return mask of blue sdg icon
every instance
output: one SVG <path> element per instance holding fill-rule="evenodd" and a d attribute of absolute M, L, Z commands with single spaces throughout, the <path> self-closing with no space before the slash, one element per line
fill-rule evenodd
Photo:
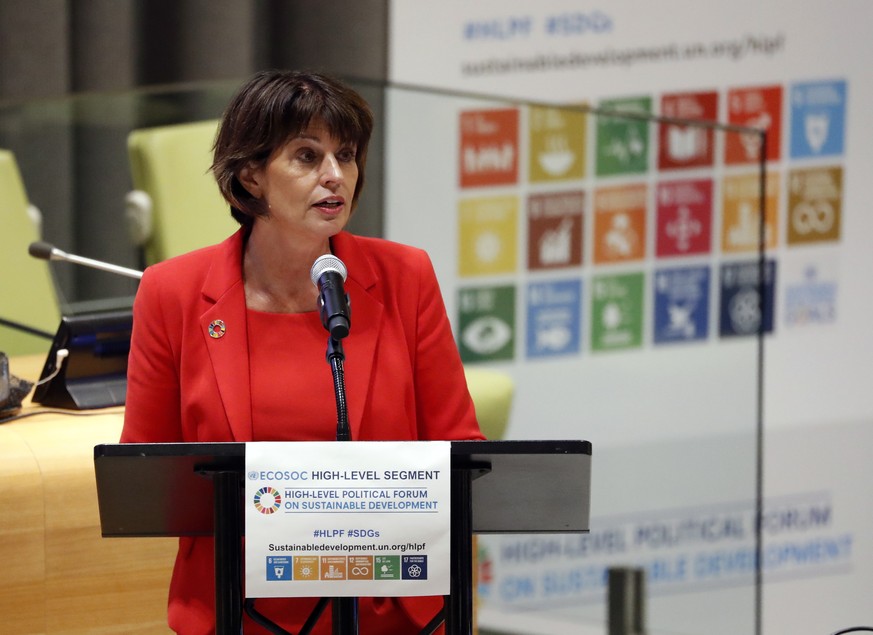
<path fill-rule="evenodd" d="M 289 556 L 268 556 L 266 559 L 266 581 L 277 581 L 292 580 L 292 558 Z"/>
<path fill-rule="evenodd" d="M 547 281 L 529 285 L 527 295 L 527 355 L 531 358 L 564 355 L 578 353 L 580 348 L 580 336 L 582 284 L 580 280 L 563 280 L 559 281 Z"/>
<path fill-rule="evenodd" d="M 791 158 L 801 158 L 842 155 L 844 151 L 845 127 L 847 96 L 847 84 L 845 79 L 795 84 L 791 88 L 790 96 L 791 106 L 790 152 Z"/>
<path fill-rule="evenodd" d="M 427 580 L 427 556 L 423 555 L 413 555 L 409 556 L 403 556 L 401 560 L 401 579 L 408 580 Z"/>

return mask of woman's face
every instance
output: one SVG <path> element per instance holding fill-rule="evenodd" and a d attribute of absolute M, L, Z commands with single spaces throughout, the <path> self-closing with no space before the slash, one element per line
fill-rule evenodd
<path fill-rule="evenodd" d="M 268 207 L 269 221 L 293 233 L 310 235 L 319 239 L 326 239 L 341 231 L 348 221 L 358 176 L 358 167 L 355 161 L 356 147 L 352 144 L 342 143 L 331 135 L 322 123 L 314 122 L 290 141 L 275 151 L 263 166 L 253 169 L 244 169 L 240 176 L 242 182 L 251 194 Z"/>

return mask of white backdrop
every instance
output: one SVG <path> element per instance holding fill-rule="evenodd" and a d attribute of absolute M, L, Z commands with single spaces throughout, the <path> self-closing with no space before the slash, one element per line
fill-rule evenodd
<path fill-rule="evenodd" d="M 870 277 L 873 255 L 865 243 L 873 233 L 873 220 L 864 203 L 871 200 L 870 98 L 873 87 L 867 66 L 873 47 L 865 29 L 873 14 L 873 4 L 863 1 L 711 2 L 672 1 L 650 4 L 621 0 L 605 3 L 441 0 L 391 3 L 391 81 L 551 103 L 599 103 L 606 99 L 650 96 L 655 115 L 668 94 L 716 92 L 719 121 L 728 122 L 730 91 L 775 86 L 782 90 L 779 154 L 767 167 L 779 176 L 777 240 L 767 256 L 776 262 L 775 315 L 764 353 L 765 489 L 768 510 L 764 631 L 826 633 L 851 624 L 872 622 L 864 590 L 873 586 L 873 512 L 866 503 L 873 473 L 861 450 L 873 443 L 873 399 L 867 386 L 871 376 Z M 519 387 L 509 434 L 514 437 L 588 438 L 595 444 L 594 473 L 619 478 L 603 461 L 612 457 L 619 466 L 627 446 L 679 439 L 666 454 L 695 439 L 708 464 L 690 460 L 686 479 L 673 484 L 689 518 L 700 518 L 706 503 L 747 502 L 753 490 L 749 449 L 732 462 L 721 450 L 724 438 L 746 447 L 754 432 L 757 349 L 753 340 L 718 336 L 718 274 L 713 272 L 708 337 L 676 347 L 655 347 L 652 319 L 644 323 L 641 346 L 631 350 L 592 353 L 593 237 L 586 230 L 580 276 L 555 274 L 556 279 L 582 278 L 578 353 L 537 361 L 526 354 L 523 331 L 518 333 L 511 358 L 488 362 L 515 375 Z M 433 259 L 457 329 L 460 291 L 485 284 L 515 286 L 519 329 L 526 285 L 553 279 L 526 270 L 522 255 L 511 271 L 473 277 L 458 275 L 463 260 L 462 202 L 488 196 L 517 196 L 521 219 L 525 198 L 540 191 L 524 180 L 482 189 L 461 187 L 457 168 L 446 170 L 460 155 L 459 113 L 503 106 L 458 98 L 434 98 L 407 91 L 393 91 L 389 97 L 387 226 L 389 238 L 426 247 Z M 809 170 L 841 170 L 837 191 L 829 200 L 840 208 L 839 233 L 811 243 L 789 238 L 793 208 L 790 176 Z M 823 106 L 839 146 L 819 145 L 819 153 L 795 145 L 804 135 L 800 116 L 815 115 L 816 97 L 842 88 L 845 92 Z M 593 519 L 617 532 L 639 529 L 642 516 L 622 525 L 615 514 L 640 509 L 646 482 L 627 486 L 630 508 L 615 500 L 593 500 Z M 619 272 L 640 271 L 649 279 L 661 262 L 649 256 L 636 266 L 617 267 Z M 519 156 L 523 159 L 531 141 L 521 115 Z M 693 261 L 718 267 L 731 259 L 714 253 Z M 697 545 L 682 545 L 693 558 L 705 552 Z M 664 176 L 651 164 L 648 179 L 653 184 Z M 578 185 L 557 183 L 550 191 L 569 192 Z M 680 588 L 661 586 L 687 605 Z M 588 175 L 595 159 L 589 142 Z M 744 594 L 737 602 L 747 608 L 751 596 Z M 714 181 L 721 184 L 725 171 L 716 170 Z M 496 614 L 524 603 L 508 602 Z M 680 610 L 665 603 L 656 612 Z"/>

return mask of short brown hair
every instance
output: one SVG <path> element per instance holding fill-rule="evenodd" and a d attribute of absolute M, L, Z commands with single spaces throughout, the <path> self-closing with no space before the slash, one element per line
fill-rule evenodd
<path fill-rule="evenodd" d="M 334 78 L 320 73 L 296 71 L 269 70 L 256 73 L 242 86 L 231 100 L 223 115 L 214 146 L 212 170 L 222 194 L 231 206 L 231 214 L 242 226 L 251 227 L 256 217 L 266 215 L 267 211 L 243 186 L 239 179 L 240 172 L 246 167 L 262 167 L 273 152 L 316 121 L 323 122 L 330 134 L 342 142 L 355 145 L 358 177 L 352 201 L 353 211 L 363 187 L 367 149 L 373 126 L 373 113 L 366 101 L 356 91 Z"/>

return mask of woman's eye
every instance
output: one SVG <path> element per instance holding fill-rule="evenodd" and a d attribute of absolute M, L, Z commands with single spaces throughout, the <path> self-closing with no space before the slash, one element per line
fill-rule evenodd
<path fill-rule="evenodd" d="M 314 151 L 308 150 L 301 150 L 298 154 L 298 159 L 303 162 L 310 163 L 316 160 L 316 155 Z"/>
<path fill-rule="evenodd" d="M 346 150 L 342 150 L 336 154 L 340 161 L 347 162 L 353 162 L 356 157 L 356 151 L 352 149 L 348 149 Z"/>

